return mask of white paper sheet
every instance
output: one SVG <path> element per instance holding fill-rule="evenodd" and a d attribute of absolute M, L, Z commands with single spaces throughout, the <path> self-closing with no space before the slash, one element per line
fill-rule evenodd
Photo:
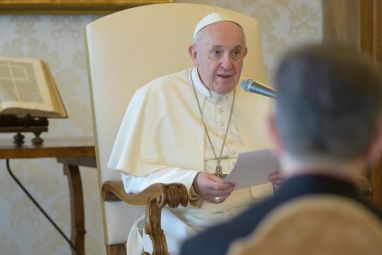
<path fill-rule="evenodd" d="M 226 176 L 225 181 L 231 182 L 235 184 L 236 189 L 240 189 L 245 187 L 267 183 L 268 181 L 268 175 L 273 172 L 279 171 L 280 167 L 278 160 L 275 154 L 269 149 L 265 149 L 263 150 L 259 150 L 247 152 L 239 153 L 237 161 L 233 169 L 230 174 Z"/>

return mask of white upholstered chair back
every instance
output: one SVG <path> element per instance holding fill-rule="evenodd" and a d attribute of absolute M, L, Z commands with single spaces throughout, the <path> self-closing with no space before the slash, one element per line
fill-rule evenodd
<path fill-rule="evenodd" d="M 86 31 L 93 112 L 96 141 L 98 166 L 100 173 L 100 185 L 106 180 L 120 180 L 120 174 L 107 168 L 107 163 L 112 146 L 124 113 L 131 97 L 136 88 L 157 77 L 166 74 L 176 72 L 191 66 L 192 62 L 188 54 L 188 47 L 192 42 L 192 36 L 194 27 L 201 18 L 212 11 L 226 12 L 239 19 L 245 30 L 248 50 L 243 70 L 244 75 L 264 81 L 264 74 L 258 24 L 256 20 L 239 13 L 216 7 L 196 4 L 171 3 L 165 4 L 148 5 L 129 9 L 112 14 L 99 19 L 86 26 Z M 129 230 L 136 216 L 136 208 L 120 202 L 104 202 L 103 207 L 105 238 L 106 244 L 120 243 L 126 241 Z"/>

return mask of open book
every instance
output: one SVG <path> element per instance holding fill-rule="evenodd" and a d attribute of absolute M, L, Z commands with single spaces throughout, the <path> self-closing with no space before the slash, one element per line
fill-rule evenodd
<path fill-rule="evenodd" d="M 14 115 L 22 117 L 28 115 L 34 117 L 67 118 L 67 113 L 61 98 L 57 89 L 56 84 L 50 71 L 48 65 L 39 59 L 30 59 L 8 58 L 0 57 L 0 115 Z"/>

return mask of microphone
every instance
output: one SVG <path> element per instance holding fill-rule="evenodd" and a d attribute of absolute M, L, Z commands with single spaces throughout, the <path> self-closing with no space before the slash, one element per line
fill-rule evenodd
<path fill-rule="evenodd" d="M 241 82 L 241 87 L 244 91 L 258 94 L 269 97 L 274 98 L 276 98 L 276 91 L 266 85 L 263 84 L 259 82 L 255 81 L 251 79 L 246 79 L 242 81 Z"/>

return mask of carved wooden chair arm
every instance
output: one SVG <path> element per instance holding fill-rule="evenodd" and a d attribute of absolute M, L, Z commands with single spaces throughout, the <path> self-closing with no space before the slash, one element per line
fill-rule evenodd
<path fill-rule="evenodd" d="M 151 238 L 153 245 L 153 255 L 167 255 L 168 253 L 167 245 L 165 236 L 161 226 L 161 211 L 164 206 L 168 206 L 172 208 L 178 207 L 179 205 L 186 206 L 188 203 L 188 193 L 187 189 L 183 184 L 177 183 L 166 184 L 160 183 L 153 184 L 151 185 L 141 192 L 136 194 L 129 194 L 125 192 L 123 185 L 121 181 L 105 181 L 102 186 L 102 196 L 104 201 L 123 201 L 129 204 L 143 206 L 141 205 L 146 205 L 145 216 L 145 231 Z M 149 254 L 148 252 L 143 254 Z"/>
<path fill-rule="evenodd" d="M 371 184 L 367 178 L 363 176 L 359 176 L 356 180 L 356 182 L 358 186 L 360 192 L 367 200 L 371 201 L 373 193 L 372 185 Z"/>

